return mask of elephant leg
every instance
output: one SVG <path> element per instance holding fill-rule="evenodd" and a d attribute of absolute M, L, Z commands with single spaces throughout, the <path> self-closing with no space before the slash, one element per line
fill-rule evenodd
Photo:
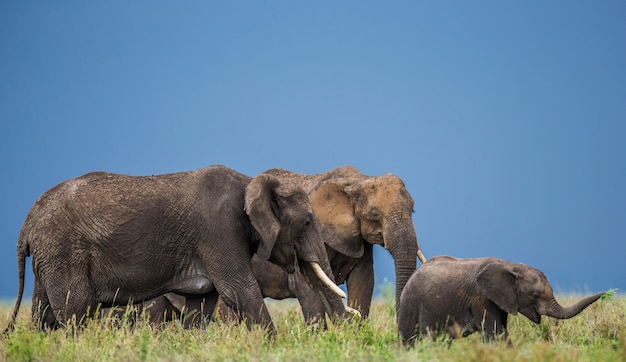
<path fill-rule="evenodd" d="M 278 266 L 266 260 L 259 258 L 254 254 L 251 260 L 252 270 L 261 290 L 263 297 L 268 297 L 279 300 L 295 296 L 295 293 L 290 293 L 287 272 Z M 227 305 L 222 296 L 218 297 L 214 315 L 215 318 L 224 322 L 239 322 L 243 320 L 237 311 Z"/>
<path fill-rule="evenodd" d="M 421 337 L 424 333 L 418 329 L 418 326 L 420 314 L 420 309 L 417 304 L 411 300 L 401 305 L 401 308 L 397 312 L 398 316 L 397 320 L 398 324 L 398 332 L 404 345 L 411 345 L 415 343 L 416 338 Z"/>
<path fill-rule="evenodd" d="M 228 323 L 236 322 L 240 322 L 239 317 L 236 312 L 227 306 L 221 297 L 217 301 L 214 314 L 214 319 L 219 320 L 223 322 L 230 322 Z"/>
<path fill-rule="evenodd" d="M 170 300 L 167 295 L 172 293 L 167 293 L 166 295 L 162 295 L 141 303 L 136 306 L 128 306 L 136 309 L 136 313 L 138 317 L 143 317 L 144 313 L 148 318 L 150 323 L 154 325 L 158 325 L 175 319 L 180 313 L 180 309 L 175 306 Z M 183 307 L 185 298 L 179 295 Z"/>
<path fill-rule="evenodd" d="M 188 297 L 187 296 L 183 314 L 183 324 L 184 328 L 201 327 L 205 327 L 215 312 L 218 301 L 219 294 L 214 291 L 204 296 L 194 297 Z"/>
<path fill-rule="evenodd" d="M 62 325 L 75 318 L 77 326 L 85 323 L 85 318 L 94 314 L 97 307 L 94 296 L 93 288 L 90 287 L 90 283 L 86 275 L 75 276 L 59 273 L 49 277 L 50 282 L 45 286 L 47 291 L 55 290 L 48 293 L 49 301 L 56 318 Z"/>
<path fill-rule="evenodd" d="M 263 301 L 262 295 L 256 284 L 245 284 L 242 289 L 232 288 L 227 290 L 219 295 L 223 295 L 223 300 L 226 305 L 237 313 L 237 319 L 244 321 L 249 329 L 252 329 L 254 325 L 259 325 L 268 332 L 270 336 L 275 337 L 276 331 L 267 307 Z M 257 288 L 256 292 L 252 289 Z"/>
<path fill-rule="evenodd" d="M 33 319 L 39 323 L 42 330 L 49 329 L 47 328 L 56 329 L 60 327 L 55 317 L 45 290 L 37 277 L 35 279 L 31 310 Z"/>
<path fill-rule="evenodd" d="M 305 322 L 309 325 L 319 323 L 321 327 L 325 328 L 325 308 L 319 296 L 310 286 L 305 280 L 299 270 L 289 273 L 280 267 L 268 261 L 260 259 L 255 255 L 252 259 L 252 264 L 255 276 L 261 288 L 263 296 L 279 300 L 290 298 L 297 298 L 302 310 Z M 220 315 L 223 318 L 229 318 L 229 312 L 232 319 L 232 313 L 225 308 L 220 308 Z"/>
<path fill-rule="evenodd" d="M 508 317 L 508 313 L 498 308 L 488 308 L 481 311 L 478 307 L 477 311 L 473 311 L 475 316 L 478 311 L 478 315 L 482 317 L 481 322 L 483 340 L 487 342 L 492 341 L 498 337 L 503 337 L 508 341 L 507 321 Z"/>
<path fill-rule="evenodd" d="M 408 307 L 410 311 L 406 314 L 398 313 L 398 321 L 399 325 L 404 325 L 407 332 L 410 327 L 415 339 L 431 338 L 434 341 L 441 333 L 445 332 L 447 323 L 450 321 L 447 317 L 445 320 L 439 320 L 438 315 L 430 312 L 428 307 L 419 302 L 418 302 Z M 407 302 L 406 306 L 415 302 Z M 399 311 L 406 307 L 402 306 Z"/>
<path fill-rule="evenodd" d="M 218 252 L 214 251 L 203 253 L 203 262 L 207 267 L 211 279 L 220 296 L 228 307 L 234 309 L 250 328 L 254 324 L 259 324 L 262 328 L 267 329 L 271 336 L 275 336 L 276 331 L 267 307 L 264 302 L 260 287 L 253 273 L 249 250 L 245 248 L 237 248 Z M 230 245 L 237 244 L 237 241 L 224 240 L 223 244 Z"/>
<path fill-rule="evenodd" d="M 260 288 L 254 279 L 245 281 L 238 285 L 229 285 L 219 293 L 226 305 L 237 313 L 240 319 L 244 320 L 250 329 L 254 324 L 258 324 L 263 328 L 267 329 L 273 336 L 276 332 L 270 314 L 263 300 Z"/>
<path fill-rule="evenodd" d="M 374 284 L 373 246 L 372 244 L 364 243 L 364 254 L 357 264 L 352 270 L 346 279 L 346 284 L 348 295 L 348 306 L 360 311 L 362 318 L 367 318 L 369 314 L 373 292 Z"/>
<path fill-rule="evenodd" d="M 288 279 L 291 290 L 295 289 L 295 294 L 300 304 L 305 322 L 308 325 L 312 325 L 317 323 L 320 328 L 326 328 L 325 311 L 325 307 L 318 293 L 305 281 L 303 275 L 298 271 L 288 275 Z"/>

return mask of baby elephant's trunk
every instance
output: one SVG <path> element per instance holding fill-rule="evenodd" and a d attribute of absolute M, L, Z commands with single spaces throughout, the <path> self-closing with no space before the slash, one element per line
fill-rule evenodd
<path fill-rule="evenodd" d="M 550 305 L 548 305 L 546 313 L 547 316 L 559 319 L 567 319 L 573 317 L 577 315 L 581 312 L 588 306 L 593 303 L 601 297 L 605 293 L 600 293 L 587 297 L 581 300 L 577 303 L 569 307 L 563 307 L 555 300 L 557 299 L 552 299 Z"/>

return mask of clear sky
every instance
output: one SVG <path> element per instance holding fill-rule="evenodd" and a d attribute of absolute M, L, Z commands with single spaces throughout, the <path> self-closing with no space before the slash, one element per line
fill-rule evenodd
<path fill-rule="evenodd" d="M 444 254 L 462 257 L 495 256 L 541 268 L 558 292 L 592 292 L 615 288 L 626 291 L 625 243 L 626 239 L 626 1 L 414 1 L 389 2 L 371 1 L 0 1 L 0 296 L 15 297 L 17 288 L 16 240 L 24 217 L 38 196 L 59 182 L 95 170 L 141 175 L 175 172 L 222 164 L 251 176 L 276 166 L 303 173 L 319 173 L 341 165 L 353 165 L 369 176 L 392 173 L 402 178 L 415 201 L 414 225 L 426 257 Z M 385 249 L 376 249 L 376 283 L 393 278 L 393 264 Z M 28 274 L 27 295 L 32 294 L 32 274 Z"/>

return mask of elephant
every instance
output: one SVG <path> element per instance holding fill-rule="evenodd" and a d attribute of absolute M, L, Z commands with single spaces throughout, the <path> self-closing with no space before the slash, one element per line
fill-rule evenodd
<path fill-rule="evenodd" d="M 373 244 L 381 245 L 390 252 L 394 261 L 395 275 L 396 306 L 398 306 L 402 290 L 415 269 L 418 257 L 421 262 L 427 261 L 420 249 L 412 219 L 414 201 L 400 178 L 391 174 L 385 174 L 381 176 L 366 176 L 351 166 L 343 166 L 319 175 L 310 177 L 309 196 L 314 211 L 320 222 L 327 252 L 335 280 L 339 284 L 346 283 L 349 306 L 361 312 L 363 318 L 368 318 L 374 287 Z M 324 311 L 317 309 L 318 314 Z"/>
<path fill-rule="evenodd" d="M 496 337 L 503 337 L 512 346 L 507 329 L 508 314 L 515 315 L 519 312 L 538 325 L 543 315 L 559 319 L 567 319 L 577 315 L 601 297 L 605 293 L 600 293 L 584 298 L 570 307 L 562 307 L 556 300 L 546 277 L 541 271 L 523 264 L 517 264 L 494 257 L 461 259 L 448 256 L 438 256 L 430 259 L 416 270 L 407 283 L 401 295 L 400 306 L 398 310 L 398 331 L 404 345 L 412 345 L 416 339 L 430 335 L 434 337 L 446 331 L 449 335 L 450 340 L 477 332 L 481 332 L 485 341 L 492 340 Z"/>
<path fill-rule="evenodd" d="M 60 327 L 74 316 L 80 324 L 99 307 L 109 307 L 147 300 L 171 293 L 185 296 L 188 303 L 207 316 L 212 314 L 218 295 L 250 326 L 258 324 L 274 336 L 276 332 L 251 266 L 252 254 L 283 268 L 292 274 L 297 266 L 323 301 L 327 312 L 344 319 L 353 316 L 340 299 L 346 295 L 334 283 L 328 258 L 325 252 L 321 228 L 304 189 L 277 169 L 267 171 L 252 178 L 221 165 L 215 165 L 197 170 L 152 176 L 133 176 L 101 172 L 95 172 L 62 182 L 39 197 L 27 215 L 18 238 L 17 248 L 19 281 L 18 296 L 7 330 L 13 329 L 23 294 L 25 259 L 32 254 L 34 281 L 32 313 L 43 329 Z"/>

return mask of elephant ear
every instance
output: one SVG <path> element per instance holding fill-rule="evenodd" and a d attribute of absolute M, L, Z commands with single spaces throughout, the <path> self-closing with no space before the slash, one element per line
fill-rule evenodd
<path fill-rule="evenodd" d="M 485 296 L 503 310 L 508 313 L 514 315 L 518 313 L 518 303 L 516 282 L 516 278 L 509 264 L 498 262 L 490 262 L 477 274 L 477 282 L 480 289 Z"/>
<path fill-rule="evenodd" d="M 186 299 L 184 296 L 174 293 L 171 292 L 164 294 L 164 296 L 177 310 L 182 312 L 184 310 L 186 303 Z"/>
<path fill-rule="evenodd" d="M 354 258 L 362 257 L 364 252 L 363 241 L 360 234 L 360 230 L 359 221 L 354 212 L 354 206 L 350 196 L 346 193 L 345 189 L 356 182 L 358 179 L 350 178 L 336 178 L 321 182 L 309 195 L 310 202 L 320 225 L 322 236 L 328 246 L 342 254 Z"/>
<path fill-rule="evenodd" d="M 257 255 L 261 258 L 265 260 L 269 259 L 281 228 L 279 221 L 276 216 L 272 204 L 274 201 L 274 190 L 280 183 L 277 177 L 266 174 L 260 174 L 254 178 L 246 188 L 245 195 L 245 210 L 248 215 L 252 225 L 256 231 L 260 234 L 262 241 L 257 251 Z"/>

